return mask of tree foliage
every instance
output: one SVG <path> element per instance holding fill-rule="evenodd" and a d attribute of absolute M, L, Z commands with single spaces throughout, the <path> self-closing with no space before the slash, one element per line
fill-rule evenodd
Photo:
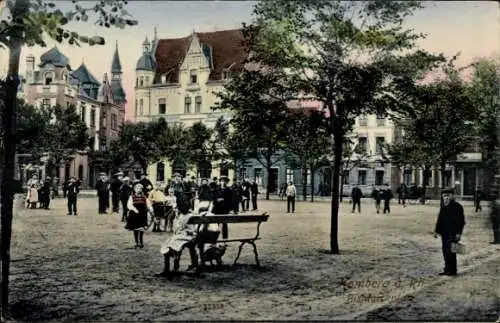
<path fill-rule="evenodd" d="M 247 138 L 244 133 L 234 131 L 230 131 L 230 123 L 221 116 L 216 122 L 214 129 L 214 137 L 212 143 L 212 149 L 214 153 L 214 160 L 219 160 L 222 165 L 234 170 L 237 171 L 238 166 L 245 162 L 250 154 L 246 142 Z"/>
<path fill-rule="evenodd" d="M 291 94 L 282 84 L 283 73 L 278 70 L 265 67 L 244 70 L 241 74 L 235 76 L 224 86 L 224 90 L 217 94 L 221 101 L 213 109 L 230 111 L 231 115 L 230 123 L 236 132 L 242 135 L 237 138 L 245 137 L 245 142 L 251 156 L 256 158 L 263 166 L 269 175 L 271 167 L 281 159 L 276 154 L 283 149 L 287 131 L 288 110 L 286 98 Z M 269 180 L 265 199 L 269 199 L 271 189 Z"/>
<path fill-rule="evenodd" d="M 330 132 L 334 137 L 334 149 L 331 239 L 330 249 L 333 254 L 339 253 L 338 236 L 339 182 L 341 168 L 344 137 L 349 131 L 349 121 L 359 115 L 377 113 L 381 114 L 405 112 L 414 109 L 410 102 L 404 99 L 415 85 L 415 81 L 423 76 L 441 58 L 416 49 L 416 41 L 425 36 L 403 28 L 403 21 L 423 6 L 419 1 L 328 1 L 324 0 L 290 1 L 280 0 L 278 1 L 259 1 L 255 8 L 255 23 L 247 29 L 253 61 L 287 71 L 286 83 L 289 87 L 288 93 L 301 93 L 321 102 L 327 111 Z"/>

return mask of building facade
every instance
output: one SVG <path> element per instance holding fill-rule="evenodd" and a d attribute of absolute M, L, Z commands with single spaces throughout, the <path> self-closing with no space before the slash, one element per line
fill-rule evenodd
<path fill-rule="evenodd" d="M 72 70 L 69 60 L 56 46 L 43 54 L 36 69 L 34 56 L 30 55 L 26 58 L 25 83 L 23 92 L 26 103 L 41 107 L 52 107 L 57 105 L 62 107 L 75 106 L 77 112 L 88 127 L 90 143 L 88 148 L 75 154 L 71 162 L 61 167 L 58 175 L 60 183 L 66 181 L 70 176 L 74 176 L 82 182 L 82 188 L 93 187 L 96 179 L 96 174 L 100 171 L 98 163 L 91 158 L 92 152 L 105 151 L 113 137 L 117 136 L 119 129 L 124 121 L 125 113 L 126 96 L 121 83 L 122 72 L 117 45 L 111 64 L 111 82 L 108 78 L 108 73 L 104 74 L 102 83 L 95 78 L 83 62 L 76 70 Z"/>
<path fill-rule="evenodd" d="M 221 31 L 201 33 L 195 32 L 186 37 L 174 39 L 158 39 L 156 34 L 151 42 L 146 38 L 143 44 L 143 53 L 136 65 L 136 80 L 134 110 L 135 120 L 147 122 L 163 118 L 169 123 L 178 123 L 188 126 L 200 121 L 209 127 L 213 127 L 220 116 L 228 117 L 224 113 L 212 111 L 212 107 L 216 104 L 217 100 L 216 92 L 221 91 L 225 82 L 229 79 L 232 74 L 241 71 L 246 54 L 243 45 L 243 33 L 239 30 L 225 30 Z M 165 182 L 175 172 L 194 175 L 196 171 L 187 165 L 172 165 L 167 160 L 151 165 L 148 169 L 148 175 L 153 182 Z M 217 176 L 224 175 L 232 177 L 233 173 L 226 169 L 213 167 L 210 176 Z"/>

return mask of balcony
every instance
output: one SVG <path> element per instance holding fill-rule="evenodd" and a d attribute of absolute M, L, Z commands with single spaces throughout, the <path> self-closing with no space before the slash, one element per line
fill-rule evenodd
<path fill-rule="evenodd" d="M 199 91 L 200 89 L 200 84 L 198 83 L 190 83 L 186 86 L 186 90 L 189 91 Z"/>

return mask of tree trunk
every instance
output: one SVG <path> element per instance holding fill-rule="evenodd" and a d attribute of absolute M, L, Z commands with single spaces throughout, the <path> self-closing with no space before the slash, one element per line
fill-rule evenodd
<path fill-rule="evenodd" d="M 271 185 L 270 178 L 271 166 L 270 161 L 268 161 L 266 167 L 267 176 L 266 193 L 266 200 L 269 200 L 270 198 L 270 191 Z"/>
<path fill-rule="evenodd" d="M 307 199 L 307 166 L 303 166 L 302 169 L 302 188 L 303 200 L 306 201 Z"/>
<path fill-rule="evenodd" d="M 16 124 L 17 96 L 19 82 L 19 78 L 18 74 L 20 57 L 22 47 L 20 42 L 14 42 L 9 48 L 9 66 L 8 75 L 6 80 L 5 103 L 3 114 L 2 125 L 4 129 L 4 147 L 2 164 L 3 168 L 3 174 L 1 186 L 1 244 L 0 248 L 1 262 L 1 307 L 2 320 L 8 317 L 9 303 L 9 282 L 10 260 L 10 251 L 12 231 L 13 207 L 13 184 L 15 169 L 16 140 L 15 135 Z"/>
<path fill-rule="evenodd" d="M 332 116 L 332 123 L 334 135 L 334 162 L 333 167 L 332 190 L 331 215 L 330 242 L 331 254 L 339 254 L 338 233 L 338 226 L 339 200 L 340 178 L 341 173 L 340 171 L 341 167 L 343 143 L 343 132 L 342 125 L 339 119 L 339 116 L 333 116 L 333 112 L 330 112 Z"/>
<path fill-rule="evenodd" d="M 341 175 L 341 179 L 340 183 L 341 182 L 340 186 L 339 190 L 340 188 L 339 199 L 341 203 L 343 200 L 343 190 L 344 176 L 343 171 Z"/>
<path fill-rule="evenodd" d="M 315 169 L 312 165 L 310 166 L 311 172 L 311 202 L 314 202 L 314 190 L 315 180 L 314 175 Z"/>

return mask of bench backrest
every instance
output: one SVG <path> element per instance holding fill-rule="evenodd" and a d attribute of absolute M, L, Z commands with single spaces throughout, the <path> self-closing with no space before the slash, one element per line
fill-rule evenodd
<path fill-rule="evenodd" d="M 270 216 L 266 214 L 267 215 L 216 215 L 198 216 L 194 216 L 189 219 L 188 224 L 211 224 L 216 223 L 214 224 L 233 223 L 247 223 L 266 222 Z"/>

